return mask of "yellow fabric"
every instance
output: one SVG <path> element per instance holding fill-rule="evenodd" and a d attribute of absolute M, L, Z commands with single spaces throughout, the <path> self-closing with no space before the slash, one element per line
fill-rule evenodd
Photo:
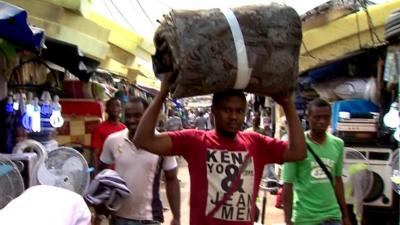
<path fill-rule="evenodd" d="M 392 176 L 391 178 L 392 182 L 398 185 L 400 185 L 400 176 Z"/>

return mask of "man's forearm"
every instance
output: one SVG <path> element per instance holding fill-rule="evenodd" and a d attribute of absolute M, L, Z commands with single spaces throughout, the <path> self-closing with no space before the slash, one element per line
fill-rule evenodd
<path fill-rule="evenodd" d="M 175 176 L 175 179 L 167 179 L 166 182 L 166 191 L 167 197 L 174 219 L 179 221 L 180 219 L 180 192 L 179 181 Z"/>
<path fill-rule="evenodd" d="M 295 106 L 293 102 L 290 102 L 292 103 L 282 106 L 284 110 L 286 117 L 288 125 L 288 131 L 290 158 L 288 158 L 288 161 L 295 161 L 304 159 L 306 156 L 306 148 L 304 134 L 304 130 L 299 120 Z"/>
<path fill-rule="evenodd" d="M 343 182 L 341 178 L 342 177 L 336 177 L 335 184 L 335 194 L 340 208 L 342 213 L 342 218 L 348 218 L 348 213 L 346 204 L 344 195 L 344 191 Z"/>
<path fill-rule="evenodd" d="M 92 159 L 91 160 L 93 165 L 97 171 L 100 171 L 100 161 L 99 156 L 100 158 L 100 153 L 99 155 L 100 149 L 98 148 L 92 148 L 92 153 L 91 155 Z"/>
<path fill-rule="evenodd" d="M 292 215 L 293 193 L 293 188 L 292 184 L 286 183 L 283 186 L 283 200 L 284 210 L 285 222 L 290 224 Z"/>
<path fill-rule="evenodd" d="M 165 91 L 161 90 L 156 96 L 151 103 L 142 117 L 138 126 L 136 133 L 135 132 L 134 143 L 139 147 L 144 148 L 150 151 L 153 149 L 146 148 L 145 143 L 148 143 L 148 139 L 154 136 L 155 135 L 154 131 L 157 123 L 158 115 L 162 106 L 163 103 L 169 91 Z"/>

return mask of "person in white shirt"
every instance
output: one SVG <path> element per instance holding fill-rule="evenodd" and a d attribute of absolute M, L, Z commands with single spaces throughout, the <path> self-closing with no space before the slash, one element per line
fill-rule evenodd
<path fill-rule="evenodd" d="M 167 198 L 172 211 L 173 217 L 171 225 L 180 225 L 180 195 L 179 182 L 177 178 L 177 163 L 174 157 L 163 157 L 138 148 L 133 144 L 132 140 L 136 132 L 137 126 L 148 104 L 145 100 L 139 97 L 133 97 L 125 106 L 125 124 L 127 129 L 110 135 L 105 141 L 102 153 L 100 157 L 101 164 L 101 168 L 105 168 L 112 164 L 115 164 L 115 170 L 126 182 L 126 184 L 131 192 L 131 195 L 121 201 L 121 206 L 117 211 L 112 212 L 111 225 L 136 225 L 149 224 L 158 225 L 163 222 L 163 208 L 159 194 L 160 178 L 163 169 L 165 176 Z"/>
<path fill-rule="evenodd" d="M 86 225 L 90 225 L 91 219 L 91 213 L 84 200 L 80 195 L 69 190 L 53 186 L 43 185 L 37 185 L 29 188 L 18 197 L 14 199 L 3 208 L 0 211 L 0 224 L 9 225 Z"/>

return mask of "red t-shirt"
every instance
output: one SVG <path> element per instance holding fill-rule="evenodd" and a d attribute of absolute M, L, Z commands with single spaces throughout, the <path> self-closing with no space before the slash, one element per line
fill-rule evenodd
<path fill-rule="evenodd" d="M 190 205 L 191 209 L 190 214 L 190 225 L 253 225 L 252 218 L 254 218 L 255 208 L 255 203 L 263 170 L 264 165 L 268 163 L 283 163 L 283 153 L 287 148 L 287 143 L 282 141 L 258 134 L 254 132 L 239 132 L 236 136 L 234 140 L 228 139 L 217 135 L 214 130 L 210 131 L 194 130 L 184 130 L 168 133 L 172 141 L 173 147 L 173 154 L 182 155 L 187 161 L 190 175 L 191 189 Z M 212 216 L 207 216 L 209 212 L 215 208 L 215 203 L 220 201 L 223 195 L 228 191 L 231 184 L 236 178 L 236 174 L 243 163 L 247 154 L 250 154 L 250 160 L 241 176 L 238 188 L 218 211 Z"/>
<path fill-rule="evenodd" d="M 99 157 L 102 151 L 103 145 L 107 137 L 111 134 L 122 130 L 126 128 L 126 126 L 120 122 L 116 123 L 105 121 L 97 126 L 93 131 L 91 138 L 91 144 L 92 148 L 97 149 L 99 149 L 99 152 L 96 152 L 97 157 Z"/>

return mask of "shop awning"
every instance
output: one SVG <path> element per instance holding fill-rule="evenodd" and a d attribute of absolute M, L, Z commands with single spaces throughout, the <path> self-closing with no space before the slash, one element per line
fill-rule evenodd
<path fill-rule="evenodd" d="M 333 76 L 338 76 L 344 74 L 348 69 L 348 64 L 359 65 L 366 65 L 362 67 L 367 69 L 367 65 L 371 65 L 376 62 L 380 54 L 381 50 L 386 49 L 387 45 L 382 45 L 382 46 L 370 48 L 362 49 L 345 55 L 336 59 L 325 62 L 315 67 L 303 72 L 298 76 L 303 77 L 308 77 L 312 81 L 321 77 L 332 75 Z"/>
<path fill-rule="evenodd" d="M 27 22 L 27 12 L 23 9 L 14 5 L 4 2 L 0 2 L 0 37 L 16 45 L 31 51 L 39 51 L 42 46 L 44 35 L 44 31 L 41 29 L 29 26 Z"/>
<path fill-rule="evenodd" d="M 80 50 L 76 45 L 65 42 L 51 38 L 46 38 L 45 44 L 47 48 L 43 50 L 42 58 L 64 68 L 76 76 L 81 80 L 88 81 L 93 72 L 94 72 L 99 64 L 97 61 L 84 56 Z"/>
<path fill-rule="evenodd" d="M 375 47 L 384 43 L 384 26 L 388 18 L 393 11 L 400 8 L 400 1 L 390 1 L 388 2 L 368 7 L 368 14 L 363 10 L 335 19 L 317 27 L 303 31 L 303 41 L 300 54 L 299 65 L 299 69 L 301 73 L 308 70 L 337 59 L 353 52 L 364 49 L 366 47 Z"/>

